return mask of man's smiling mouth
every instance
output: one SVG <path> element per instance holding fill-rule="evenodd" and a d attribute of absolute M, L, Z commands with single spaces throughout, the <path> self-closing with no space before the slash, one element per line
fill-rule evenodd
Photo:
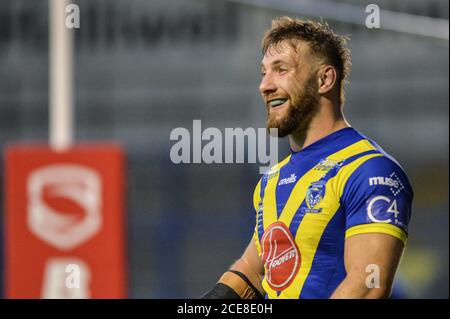
<path fill-rule="evenodd" d="M 268 102 L 268 104 L 270 107 L 271 108 L 277 108 L 283 105 L 288 100 L 284 98 L 279 98 L 281 99 L 275 99 Z"/>

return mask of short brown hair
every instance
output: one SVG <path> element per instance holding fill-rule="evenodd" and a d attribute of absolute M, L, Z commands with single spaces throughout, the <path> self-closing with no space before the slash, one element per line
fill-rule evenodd
<path fill-rule="evenodd" d="M 315 55 L 325 59 L 327 63 L 335 67 L 338 74 L 337 79 L 340 89 L 339 103 L 342 105 L 345 100 L 344 86 L 348 75 L 350 71 L 351 61 L 351 55 L 350 51 L 347 47 L 347 37 L 338 35 L 331 29 L 327 23 L 322 23 L 309 20 L 294 19 L 286 16 L 273 19 L 271 28 L 265 34 L 262 43 L 262 52 L 264 56 L 271 46 L 276 45 L 286 40 L 299 40 L 307 42 Z"/>

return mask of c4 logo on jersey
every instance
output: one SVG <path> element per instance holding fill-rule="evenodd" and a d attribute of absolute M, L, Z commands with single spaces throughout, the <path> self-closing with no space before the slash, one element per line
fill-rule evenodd
<path fill-rule="evenodd" d="M 394 218 L 395 224 L 399 224 L 398 217 L 400 213 L 397 208 L 397 204 L 396 200 L 385 196 L 380 195 L 371 198 L 367 204 L 367 215 L 370 221 L 376 223 L 392 223 L 392 218 L 385 218 L 387 214 L 385 213 L 394 213 Z M 386 219 L 379 219 L 384 218 Z"/>

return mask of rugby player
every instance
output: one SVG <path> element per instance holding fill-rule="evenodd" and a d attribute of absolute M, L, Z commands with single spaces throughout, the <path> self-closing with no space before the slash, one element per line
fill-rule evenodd
<path fill-rule="evenodd" d="M 254 235 L 243 254 L 222 276 L 212 290 L 203 295 L 205 299 L 264 298 L 389 298 L 393 280 L 407 240 L 407 229 L 410 218 L 413 192 L 406 174 L 397 161 L 385 152 L 374 142 L 350 126 L 343 115 L 344 85 L 349 74 L 351 57 L 345 38 L 333 32 L 327 24 L 283 17 L 273 21 L 272 26 L 265 34 L 262 45 L 261 80 L 259 89 L 267 110 L 267 128 L 277 128 L 279 137 L 289 136 L 290 155 L 263 175 L 256 187 L 253 200 L 256 216 Z"/>

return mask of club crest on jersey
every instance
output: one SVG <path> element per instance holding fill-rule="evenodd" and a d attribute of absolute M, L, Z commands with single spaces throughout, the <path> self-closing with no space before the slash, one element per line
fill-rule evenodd
<path fill-rule="evenodd" d="M 265 278 L 270 287 L 276 291 L 282 291 L 290 286 L 298 272 L 301 264 L 301 254 L 289 229 L 283 222 L 275 222 L 268 227 L 264 233 L 261 240 L 262 255 L 262 259 L 265 269 Z"/>
<path fill-rule="evenodd" d="M 306 213 L 320 213 L 322 210 L 322 208 L 318 208 L 318 206 L 324 197 L 325 196 L 325 192 L 326 182 L 322 181 L 318 181 L 311 184 L 307 190 L 306 195 L 306 204 L 307 206 Z"/>

